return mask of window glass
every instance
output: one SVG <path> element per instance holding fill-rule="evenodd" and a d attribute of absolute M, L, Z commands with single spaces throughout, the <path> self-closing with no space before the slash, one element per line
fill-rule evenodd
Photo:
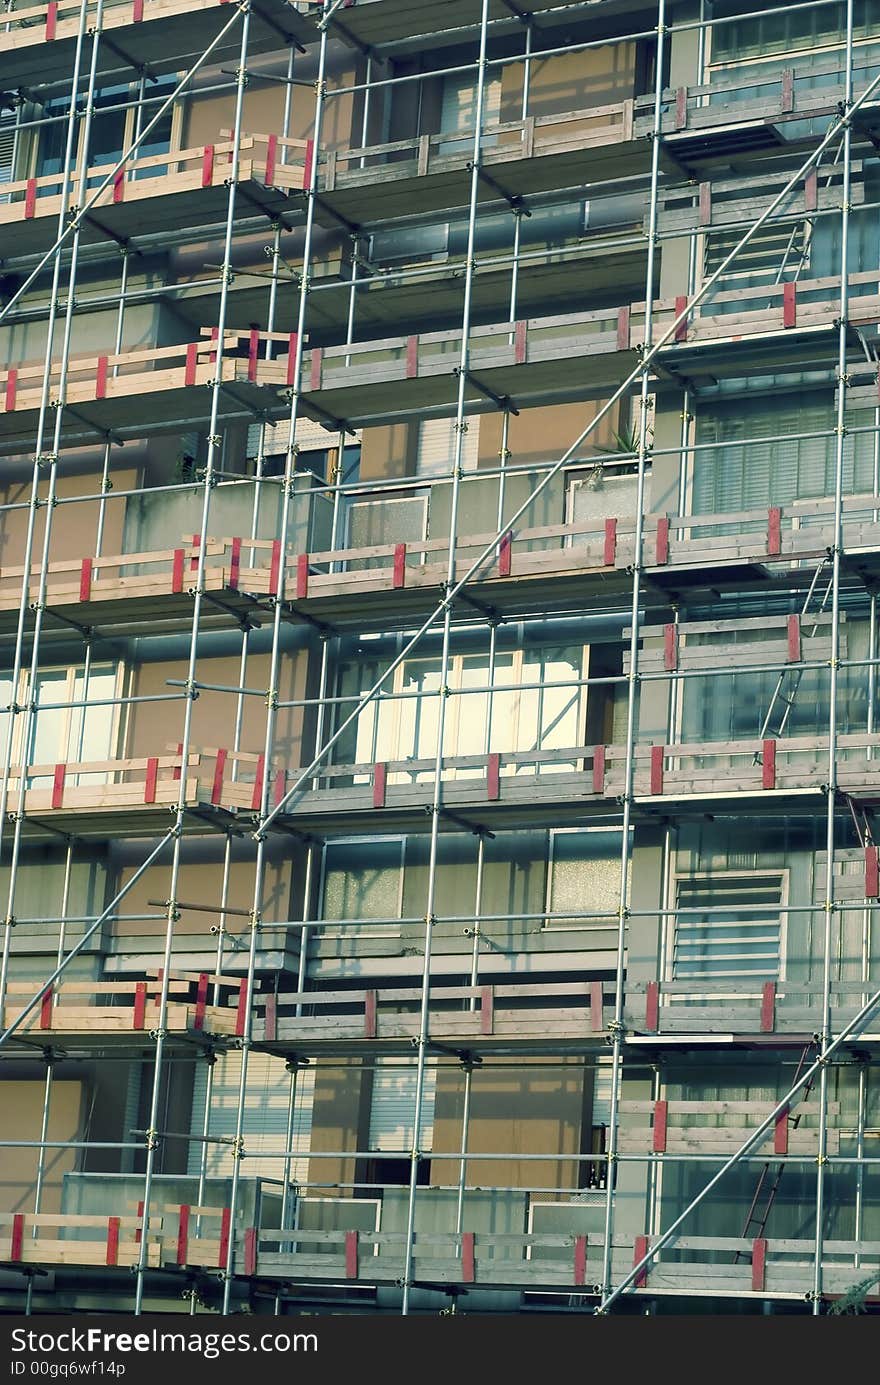
<path fill-rule="evenodd" d="M 399 840 L 385 841 L 327 843 L 325 865 L 323 918 L 333 920 L 363 920 L 399 917 L 399 904 L 401 865 L 401 844 Z"/>
<path fill-rule="evenodd" d="M 591 914 L 616 916 L 620 903 L 621 855 L 621 833 L 613 831 L 575 831 L 555 833 L 552 840 L 550 884 L 548 904 L 550 913 L 556 914 L 571 910 L 573 915 Z M 550 927 L 581 926 L 590 919 L 552 919 Z M 615 916 L 607 921 L 609 928 L 618 929 Z M 627 877 L 631 879 L 631 858 Z"/>

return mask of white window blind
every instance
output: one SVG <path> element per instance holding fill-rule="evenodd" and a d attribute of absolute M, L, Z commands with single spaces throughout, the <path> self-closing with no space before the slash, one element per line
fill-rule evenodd
<path fill-rule="evenodd" d="M 243 1130 L 244 1145 L 248 1156 L 243 1166 L 246 1176 L 260 1176 L 282 1180 L 285 1162 L 280 1158 L 251 1158 L 253 1154 L 280 1152 L 286 1150 L 290 1081 L 284 1060 L 277 1056 L 251 1051 L 248 1058 L 247 1085 Z M 241 1052 L 231 1051 L 217 1056 L 211 1098 L 209 1135 L 214 1136 L 235 1136 L 241 1071 Z M 305 1156 L 310 1146 L 315 1077 L 314 1066 L 298 1070 L 292 1148 Z M 204 1127 L 208 1064 L 197 1065 L 193 1093 L 191 1134 L 201 1137 Z M 215 1176 L 232 1175 L 233 1167 L 229 1144 L 210 1143 L 207 1147 L 207 1174 Z M 188 1174 L 198 1176 L 204 1147 L 199 1139 L 189 1146 Z M 299 1182 L 307 1177 L 307 1157 L 291 1161 L 291 1179 Z"/>
<path fill-rule="evenodd" d="M 338 434 L 309 419 L 298 417 L 295 433 L 296 442 L 302 451 L 321 451 L 337 447 L 339 441 Z M 268 457 L 286 453 L 290 436 L 289 420 L 283 419 L 276 422 L 274 428 L 267 425 L 264 446 L 264 455 Z M 261 424 L 255 423 L 248 426 L 246 445 L 246 456 L 251 459 L 257 456 L 259 448 Z"/>
<path fill-rule="evenodd" d="M 692 877 L 678 881 L 677 906 L 679 910 L 696 910 L 676 916 L 673 955 L 673 979 L 707 978 L 728 979 L 753 977 L 762 981 L 779 977 L 782 946 L 782 906 L 785 894 L 785 876 L 783 872 L 756 872 L 731 875 Z"/>
<path fill-rule="evenodd" d="M 417 468 L 419 475 L 450 475 L 453 469 L 455 458 L 455 418 L 422 420 L 419 425 Z M 463 435 L 461 454 L 461 466 L 463 470 L 475 470 L 478 462 L 479 444 L 479 416 L 472 416 L 466 419 L 467 427 Z"/>
<path fill-rule="evenodd" d="M 608 1057 L 600 1057 L 597 1061 L 594 1073 L 594 1080 L 592 1110 L 592 1126 L 610 1125 L 611 1113 L 612 1058 Z"/>
<path fill-rule="evenodd" d="M 411 1152 L 413 1129 L 417 1072 L 416 1061 L 396 1058 L 383 1059 L 379 1058 L 374 1072 L 369 1134 L 369 1148 L 376 1151 L 406 1153 Z M 437 1067 L 432 1063 L 425 1063 L 419 1146 L 419 1150 L 427 1152 L 432 1150 Z"/>
<path fill-rule="evenodd" d="M 14 178 L 14 170 L 17 132 L 15 115 L 7 113 L 0 117 L 0 183 L 11 182 Z"/>
<path fill-rule="evenodd" d="M 830 393 L 824 401 L 801 391 L 792 394 L 753 399 L 742 396 L 707 407 L 697 417 L 697 444 L 722 444 L 697 453 L 693 482 L 693 513 L 702 515 L 785 504 L 794 500 L 826 497 L 833 494 L 835 461 L 834 406 Z M 853 495 L 871 490 L 873 441 L 869 433 L 850 435 L 845 439 L 844 490 Z M 850 410 L 846 418 L 851 428 L 873 424 L 868 410 Z M 825 432 L 827 437 L 796 437 L 792 435 Z M 750 438 L 769 438 L 767 442 L 746 442 Z"/>

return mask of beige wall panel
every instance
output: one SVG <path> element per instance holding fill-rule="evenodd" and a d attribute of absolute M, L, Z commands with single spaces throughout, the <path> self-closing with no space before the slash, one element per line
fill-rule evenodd
<path fill-rule="evenodd" d="M 403 423 L 365 429 L 362 436 L 361 478 L 371 480 L 414 474 L 416 467 L 418 431 L 417 425 Z"/>
<path fill-rule="evenodd" d="M 125 755 L 135 758 L 164 754 L 179 741 L 183 722 L 183 700 L 177 705 L 162 702 L 137 704 L 131 708 Z M 191 744 L 193 750 L 229 748 L 233 742 L 236 701 L 235 694 L 202 691 L 194 703 Z M 275 768 L 300 765 L 302 749 L 302 709 L 280 709 L 275 736 Z M 166 680 L 183 677 L 186 672 L 180 660 L 139 665 L 134 671 L 132 694 L 139 696 L 171 693 Z M 263 698 L 245 697 L 242 724 L 241 749 L 256 754 L 263 752 L 267 709 Z M 305 696 L 307 657 L 304 652 L 292 657 L 282 657 L 278 691 L 281 701 Z M 197 676 L 202 681 L 234 687 L 240 683 L 240 659 L 236 656 L 199 661 Z M 269 654 L 253 656 L 248 662 L 247 687 L 268 688 Z"/>
<path fill-rule="evenodd" d="M 549 1068 L 545 1059 L 531 1071 L 514 1059 L 497 1067 L 473 1071 L 468 1146 L 471 1153 L 560 1154 L 560 1160 L 536 1161 L 500 1160 L 475 1162 L 468 1170 L 468 1182 L 482 1186 L 575 1186 L 578 1166 L 563 1157 L 579 1153 L 584 1072 L 576 1060 Z M 438 1073 L 434 1120 L 434 1152 L 457 1152 L 460 1148 L 464 1073 L 451 1067 L 442 1067 Z M 452 1183 L 457 1167 L 444 1159 L 432 1165 L 432 1182 Z"/>
<path fill-rule="evenodd" d="M 186 330 L 172 310 L 164 306 L 134 305 L 127 306 L 124 318 L 122 345 L 124 350 L 138 351 L 187 340 Z M 42 366 L 45 359 L 47 332 L 45 319 L 0 327 L 0 369 L 28 364 Z M 113 354 L 116 339 L 118 311 L 114 309 L 81 313 L 74 318 L 70 351 L 73 366 L 77 357 L 88 357 L 102 353 Z M 56 330 L 53 347 L 53 359 L 61 359 L 62 331 Z M 110 295 L 118 292 L 118 282 L 106 287 Z"/>
<path fill-rule="evenodd" d="M 221 904 L 222 862 L 185 862 L 181 865 L 177 895 L 183 902 L 214 906 Z M 122 911 L 129 915 L 149 913 L 159 915 L 163 911 L 147 901 L 167 899 L 170 867 L 158 864 L 145 873 L 126 896 Z M 267 862 L 263 912 L 264 918 L 268 923 L 287 918 L 292 864 L 289 860 Z M 250 912 L 253 906 L 254 874 L 253 861 L 232 862 L 230 869 L 227 908 Z M 176 939 L 207 934 L 220 917 L 201 910 L 182 910 L 173 930 Z M 137 922 L 121 920 L 113 924 L 112 932 L 118 937 L 125 936 L 151 938 L 165 935 L 165 918 L 158 917 Z M 234 935 L 249 939 L 249 926 L 246 918 L 231 914 L 227 919 L 227 929 Z M 120 888 L 132 877 L 137 867 L 124 867 L 120 875 Z"/>
<path fill-rule="evenodd" d="M 635 71 L 635 44 L 618 44 L 594 50 L 533 59 L 531 64 L 528 111 L 529 116 L 541 117 L 616 103 L 633 96 Z M 503 68 L 501 122 L 521 119 L 522 112 L 523 64 L 514 64 Z M 589 128 L 586 120 L 581 128 Z"/>
<path fill-rule="evenodd" d="M 570 446 L 574 440 L 595 417 L 601 407 L 601 402 L 589 401 L 521 411 L 520 417 L 511 417 L 508 435 L 509 461 L 514 465 L 556 461 Z M 501 415 L 494 413 L 483 416 L 480 426 L 479 462 L 481 466 L 495 467 L 499 465 L 502 424 Z M 617 405 L 585 441 L 579 455 L 585 457 L 608 452 L 615 448 L 614 432 L 619 428 Z"/>
<path fill-rule="evenodd" d="M 234 116 L 233 98 L 231 94 L 200 97 L 189 104 L 184 115 L 182 147 L 191 148 L 218 143 L 230 137 L 220 132 L 231 130 Z M 261 134 L 280 133 L 283 119 L 284 88 L 281 83 L 262 83 L 256 78 L 244 95 L 243 132 Z M 349 146 L 351 140 L 352 120 L 352 95 L 326 100 L 323 113 L 321 146 L 324 150 Z M 314 132 L 315 103 L 313 89 L 299 88 L 294 92 L 289 138 L 310 139 Z M 354 71 L 328 77 L 327 91 L 352 85 L 355 80 Z"/>
<path fill-rule="evenodd" d="M 99 500 L 88 500 L 74 506 L 64 506 L 53 510 L 50 562 L 93 555 L 95 551 L 99 506 Z M 23 563 L 27 527 L 28 509 L 0 511 L 0 568 Z M 98 494 L 101 484 L 100 471 L 86 474 L 58 476 L 57 488 L 58 497 Z M 121 552 L 124 504 L 111 503 L 106 506 L 103 551 L 112 556 Z M 0 490 L 0 505 L 29 504 L 31 485 L 28 478 L 9 483 Z M 40 561 L 45 530 L 46 509 L 42 507 L 37 513 L 35 527 L 34 562 Z M 138 484 L 139 474 L 135 469 L 114 472 L 113 483 L 118 490 L 131 489 Z M 40 493 L 45 496 L 45 484 Z"/>
<path fill-rule="evenodd" d="M 0 1104 L 6 1116 L 7 1133 L 20 1140 L 39 1140 L 40 1136 L 45 1085 L 43 1081 L 1 1081 L 0 1086 Z M 33 1211 L 38 1154 L 37 1149 L 5 1149 L 0 1180 L 0 1208 L 4 1213 Z M 82 1083 L 70 1081 L 57 1081 L 52 1085 L 47 1138 L 51 1141 L 71 1141 L 81 1137 Z M 46 1166 L 42 1196 L 42 1210 L 47 1213 L 60 1211 L 63 1174 L 76 1168 L 77 1152 L 71 1149 L 51 1149 L 46 1151 Z"/>

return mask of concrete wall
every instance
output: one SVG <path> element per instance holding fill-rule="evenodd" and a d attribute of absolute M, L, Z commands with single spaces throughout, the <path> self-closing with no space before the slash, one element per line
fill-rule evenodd
<path fill-rule="evenodd" d="M 40 1140 L 45 1084 L 42 1080 L 1 1080 L 0 1085 L 0 1105 L 8 1117 L 14 1112 L 14 1122 L 4 1121 L 5 1135 L 18 1140 Z M 5 1213 L 33 1211 L 38 1158 L 37 1149 L 3 1149 L 3 1171 L 0 1177 L 0 1209 Z M 83 1085 L 77 1081 L 58 1081 L 53 1084 L 49 1113 L 47 1139 L 51 1141 L 71 1141 L 83 1138 Z M 47 1150 L 41 1208 L 46 1213 L 59 1211 L 63 1174 L 77 1167 L 78 1151 L 68 1148 Z"/>

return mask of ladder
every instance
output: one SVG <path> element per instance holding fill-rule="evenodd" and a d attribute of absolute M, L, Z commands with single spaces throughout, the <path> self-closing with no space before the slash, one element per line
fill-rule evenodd
<path fill-rule="evenodd" d="M 785 731 L 804 672 L 803 667 L 790 672 L 784 668 L 780 673 L 761 727 L 759 739 L 763 741 L 767 736 L 773 714 L 778 703 L 782 703 L 784 707 L 779 724 L 774 733 L 774 738 L 780 738 Z M 810 615 L 819 615 L 825 612 L 833 586 L 833 574 L 829 577 L 815 610 L 811 611 L 811 607 L 816 600 L 820 584 L 820 576 L 831 561 L 829 557 L 825 557 L 815 571 L 800 612 L 801 621 L 809 621 Z M 786 679 L 790 675 L 793 680 L 788 696 L 782 694 Z M 807 638 L 817 634 L 818 628 L 818 621 L 807 634 Z M 756 763 L 760 763 L 760 754 L 756 754 Z"/>
<path fill-rule="evenodd" d="M 756 1240 L 763 1236 L 782 1180 L 786 1165 L 780 1162 L 771 1173 L 772 1164 L 768 1161 L 761 1170 L 741 1234 L 742 1239 Z M 806 1064 L 812 1044 L 807 1044 L 800 1057 L 793 1084 L 797 1082 Z M 811 1078 L 805 1085 L 799 1099 L 803 1101 L 810 1093 L 815 1079 Z M 797 1129 L 801 1118 L 801 1112 L 787 1118 L 791 1129 Z M 739 1250 L 735 1253 L 734 1264 L 746 1258 L 751 1252 Z"/>

